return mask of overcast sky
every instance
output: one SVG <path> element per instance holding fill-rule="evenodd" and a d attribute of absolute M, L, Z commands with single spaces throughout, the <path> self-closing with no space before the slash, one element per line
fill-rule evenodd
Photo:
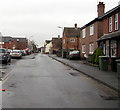
<path fill-rule="evenodd" d="M 58 35 L 62 33 L 62 29 L 61 28 L 57 28 L 57 26 L 66 27 L 72 27 L 76 22 L 78 25 L 78 27 L 81 27 L 92 20 L 97 17 L 97 3 L 100 1 L 98 0 L 0 0 L 0 33 L 1 31 L 2 35 L 6 35 L 19 37 L 20 36 L 24 37 L 24 36 L 33 40 L 40 46 L 42 46 L 43 45 L 45 40 L 51 39 L 53 37 Z M 119 0 L 99 0 L 105 3 L 105 12 L 106 12 L 113 8 L 117 6 Z"/>

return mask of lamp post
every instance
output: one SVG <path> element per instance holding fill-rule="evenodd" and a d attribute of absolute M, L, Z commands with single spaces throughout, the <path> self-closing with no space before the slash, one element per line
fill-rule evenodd
<path fill-rule="evenodd" d="M 30 53 L 33 49 L 33 47 L 31 38 L 35 37 L 34 36 L 30 36 L 28 39 L 28 46 Z"/>
<path fill-rule="evenodd" d="M 59 26 L 56 27 L 62 29 L 61 36 L 63 38 L 63 30 L 64 30 L 63 27 Z M 62 40 L 62 49 L 61 47 L 62 53 L 62 58 L 63 56 L 63 39 Z"/>

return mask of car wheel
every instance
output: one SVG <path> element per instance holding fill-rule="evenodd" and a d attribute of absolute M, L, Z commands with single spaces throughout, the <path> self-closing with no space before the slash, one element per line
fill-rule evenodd
<path fill-rule="evenodd" d="M 8 62 L 11 62 L 11 60 L 10 58 Z"/>
<path fill-rule="evenodd" d="M 8 63 L 6 59 L 3 63 L 6 64 Z"/>

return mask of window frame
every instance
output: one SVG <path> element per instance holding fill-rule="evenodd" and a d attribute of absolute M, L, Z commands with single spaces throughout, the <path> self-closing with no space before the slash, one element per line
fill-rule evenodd
<path fill-rule="evenodd" d="M 75 38 L 71 38 L 68 40 L 72 43 L 76 42 L 75 41 Z"/>
<path fill-rule="evenodd" d="M 94 50 L 94 43 L 90 43 L 89 46 L 89 54 L 93 54 Z"/>
<path fill-rule="evenodd" d="M 116 13 L 115 16 L 115 30 L 118 30 L 118 13 Z"/>
<path fill-rule="evenodd" d="M 65 39 L 63 39 L 63 44 L 65 44 Z"/>
<path fill-rule="evenodd" d="M 105 55 L 109 57 L 109 50 L 110 52 L 109 47 L 110 47 L 109 40 L 106 40 L 105 45 Z"/>
<path fill-rule="evenodd" d="M 86 36 L 86 28 L 82 29 L 82 38 L 85 38 Z"/>
<path fill-rule="evenodd" d="M 94 24 L 91 24 L 90 27 L 90 36 L 94 35 Z"/>
<path fill-rule="evenodd" d="M 117 41 L 115 40 L 111 40 L 110 46 L 111 44 L 110 49 L 111 57 L 116 57 L 117 55 Z"/>
<path fill-rule="evenodd" d="M 86 53 L 86 45 L 84 43 L 82 46 L 82 53 Z"/>
<path fill-rule="evenodd" d="M 112 32 L 112 17 L 113 16 L 109 17 L 109 32 Z"/>

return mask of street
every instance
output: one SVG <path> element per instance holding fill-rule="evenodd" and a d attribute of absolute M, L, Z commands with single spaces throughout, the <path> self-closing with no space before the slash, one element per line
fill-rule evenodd
<path fill-rule="evenodd" d="M 6 91 L 2 93 L 2 107 L 5 108 L 118 108 L 118 100 L 113 98 L 113 99 L 108 98 L 111 97 L 115 97 L 116 94 L 113 91 L 97 82 L 90 78 L 77 71 L 76 71 L 69 67 L 64 65 L 61 63 L 54 60 L 46 55 L 42 54 L 37 54 L 39 55 L 31 56 L 25 56 L 25 57 L 21 59 L 13 60 L 13 64 L 6 66 L 9 67 L 6 71 L 9 75 L 3 82 L 3 83 L 2 87 L 7 90 Z"/>

